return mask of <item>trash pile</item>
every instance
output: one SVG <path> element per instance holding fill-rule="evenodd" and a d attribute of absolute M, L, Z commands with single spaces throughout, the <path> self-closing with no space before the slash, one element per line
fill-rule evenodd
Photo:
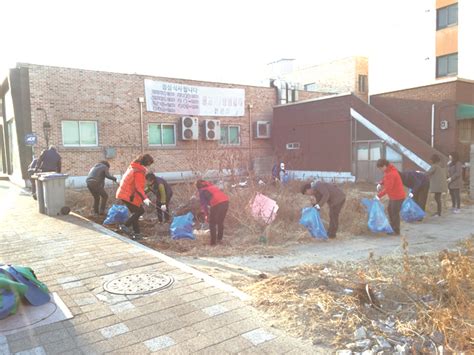
<path fill-rule="evenodd" d="M 376 354 L 382 351 L 389 354 L 460 352 L 470 353 L 474 352 L 474 308 L 472 304 L 474 297 L 474 238 L 470 239 L 458 252 L 443 252 L 436 254 L 409 257 L 406 241 L 403 245 L 404 255 L 397 257 L 370 258 L 362 263 L 335 263 L 324 265 L 308 265 L 288 270 L 284 276 L 272 277 L 246 287 L 245 291 L 252 295 L 256 306 L 273 315 L 277 325 L 297 336 L 311 339 L 314 344 L 339 349 L 337 354 Z"/>

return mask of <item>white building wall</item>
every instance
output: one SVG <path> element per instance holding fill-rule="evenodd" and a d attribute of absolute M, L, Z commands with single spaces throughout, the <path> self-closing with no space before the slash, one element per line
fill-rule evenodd
<path fill-rule="evenodd" d="M 459 23 L 458 28 L 458 77 L 465 79 L 474 80 L 474 22 L 473 18 L 474 14 L 474 0 L 458 0 L 458 9 L 459 13 L 458 20 Z"/>
<path fill-rule="evenodd" d="M 300 68 L 284 75 L 282 75 L 282 79 L 288 82 L 300 84 L 299 88 L 303 89 L 304 85 L 314 83 L 316 84 L 316 91 L 335 93 L 349 92 L 355 90 L 355 85 L 356 57 L 349 57 L 312 66 Z"/>

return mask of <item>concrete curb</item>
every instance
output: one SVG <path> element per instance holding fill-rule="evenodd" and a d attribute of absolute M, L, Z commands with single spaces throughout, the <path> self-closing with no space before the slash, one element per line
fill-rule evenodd
<path fill-rule="evenodd" d="M 214 287 L 215 287 L 229 293 L 243 301 L 247 301 L 251 299 L 250 295 L 243 292 L 234 287 L 223 282 L 207 274 L 193 268 L 179 261 L 130 239 L 122 236 L 84 217 L 71 211 L 70 215 L 87 222 L 93 226 L 97 231 L 119 240 L 127 243 L 139 248 L 160 259 L 168 264 L 178 268 L 183 271 L 189 273 Z"/>

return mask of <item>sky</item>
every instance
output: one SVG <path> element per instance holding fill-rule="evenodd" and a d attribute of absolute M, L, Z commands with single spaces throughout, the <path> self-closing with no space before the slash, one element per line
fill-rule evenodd
<path fill-rule="evenodd" d="M 49 0 L 2 0 L 0 4 L 0 29 L 2 36 L 0 51 L 0 73 L 4 73 L 18 62 L 160 76 L 248 84 L 256 84 L 264 80 L 266 64 L 282 58 L 295 58 L 299 67 L 355 55 L 370 56 L 387 33 L 403 29 L 403 3 L 409 4 L 411 0 L 272 0 L 175 0 L 171 1 L 149 0 L 112 1 L 104 0 L 59 1 Z"/>

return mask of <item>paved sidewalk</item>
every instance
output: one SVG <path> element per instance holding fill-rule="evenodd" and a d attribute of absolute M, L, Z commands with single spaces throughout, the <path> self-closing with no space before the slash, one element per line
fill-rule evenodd
<path fill-rule="evenodd" d="M 5 181 L 0 182 L 0 262 L 27 265 L 34 269 L 39 279 L 47 284 L 51 292 L 57 292 L 74 316 L 72 319 L 23 331 L 5 336 L 0 333 L 0 354 L 98 354 L 102 353 L 133 354 L 163 353 L 178 354 L 226 354 L 230 353 L 253 354 L 312 354 L 324 352 L 309 343 L 293 338 L 271 326 L 271 321 L 245 302 L 246 295 L 227 285 L 174 260 L 106 230 L 100 230 L 87 221 L 75 216 L 52 218 L 38 213 L 35 202 L 17 188 Z M 161 274 L 173 277 L 175 281 L 171 288 L 143 296 L 114 295 L 104 290 L 104 283 L 118 277 L 138 273 Z"/>

